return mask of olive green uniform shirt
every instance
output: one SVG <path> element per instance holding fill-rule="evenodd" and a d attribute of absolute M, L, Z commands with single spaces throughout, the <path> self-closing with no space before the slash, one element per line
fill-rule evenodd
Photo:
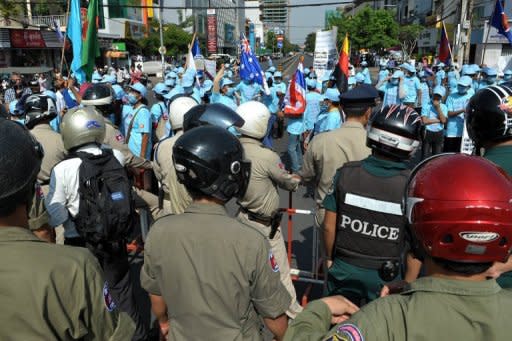
<path fill-rule="evenodd" d="M 131 152 L 123 136 L 116 126 L 115 127 L 111 121 L 105 118 L 105 137 L 103 143 L 109 146 L 113 149 L 119 150 L 123 154 L 125 161 L 125 166 L 137 168 L 151 169 L 151 163 L 150 161 L 135 155 Z"/>
<path fill-rule="evenodd" d="M 315 136 L 304 155 L 303 166 L 300 174 L 305 182 L 315 181 L 316 187 L 316 200 L 320 207 L 332 183 L 332 181 L 337 169 L 341 167 L 345 163 L 351 161 L 358 161 L 363 159 L 370 155 L 371 151 L 366 145 L 366 139 L 367 133 L 364 127 L 361 123 L 350 121 L 346 121 L 340 128 L 327 132 Z"/>
<path fill-rule="evenodd" d="M 495 163 L 501 167 L 512 177 L 512 145 L 504 145 L 488 149 L 485 152 L 484 157 Z M 506 288 L 512 288 L 512 271 L 503 273 L 497 280 L 501 287 Z"/>
<path fill-rule="evenodd" d="M 144 265 L 141 271 L 141 283 L 143 288 L 151 294 L 162 296 L 167 304 L 170 324 L 169 340 L 261 340 L 259 315 L 266 318 L 274 318 L 284 314 L 290 303 L 289 294 L 281 283 L 278 269 L 272 265 L 274 258 L 264 237 L 257 231 L 228 216 L 224 207 L 214 204 L 203 204 L 193 203 L 183 214 L 165 216 L 156 221 L 150 231 L 145 245 L 144 258 Z"/>
<path fill-rule="evenodd" d="M 241 137 L 240 140 L 243 146 L 246 158 L 251 161 L 251 173 L 248 188 L 243 198 L 239 200 L 239 204 L 254 213 L 269 217 L 279 209 L 279 196 L 278 187 L 291 191 L 297 190 L 300 180 L 299 178 L 293 178 L 286 170 L 277 153 L 268 148 L 264 147 L 262 143 L 255 139 L 247 137 Z"/>
<path fill-rule="evenodd" d="M 477 282 L 425 277 L 414 281 L 408 290 L 400 294 L 388 296 L 369 303 L 347 321 L 330 329 L 331 314 L 326 304 L 321 301 L 314 301 L 299 315 L 289 327 L 285 337 L 286 341 L 317 340 L 361 340 L 376 341 L 393 340 L 397 341 L 406 340 L 452 340 L 479 341 L 483 340 L 504 341 L 511 339 L 509 329 L 512 322 L 511 308 L 512 304 L 512 292 L 500 288 L 496 281 L 492 280 Z"/>
<path fill-rule="evenodd" d="M 42 162 L 40 171 L 38 174 L 37 179 L 42 183 L 49 183 L 51 171 L 56 164 L 65 159 L 67 153 L 64 147 L 61 136 L 60 134 L 53 131 L 49 124 L 38 124 L 30 130 L 31 133 L 42 146 L 44 151 L 44 156 Z"/>
<path fill-rule="evenodd" d="M 27 229 L 16 227 L 0 227 L 0 271 L 1 275 L 0 290 L 0 340 L 96 340 L 100 341 L 111 340 L 130 340 L 135 328 L 134 324 L 126 313 L 119 313 L 111 303 L 110 296 L 97 261 L 87 249 L 57 245 L 41 241 Z"/>
<path fill-rule="evenodd" d="M 179 183 L 172 159 L 173 151 L 173 147 L 177 139 L 184 133 L 181 129 L 174 136 L 165 139 L 159 142 L 155 150 L 155 155 L 153 163 L 153 170 L 157 179 L 165 192 L 163 210 L 165 214 L 182 214 L 188 206 L 192 203 L 192 199 L 185 186 Z"/>

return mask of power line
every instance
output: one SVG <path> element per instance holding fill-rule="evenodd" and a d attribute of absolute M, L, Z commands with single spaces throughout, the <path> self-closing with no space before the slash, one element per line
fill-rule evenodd
<path fill-rule="evenodd" d="M 343 0 L 341 1 L 327 2 L 319 3 L 297 4 L 294 5 L 290 4 L 267 4 L 256 6 L 193 6 L 189 7 L 179 6 L 164 6 L 154 5 L 150 6 L 146 5 L 117 5 L 113 4 L 109 5 L 99 4 L 98 6 L 114 8 L 138 8 L 142 9 L 144 8 L 161 9 L 159 8 L 168 9 L 182 10 L 189 9 L 196 9 L 200 10 L 213 9 L 265 9 L 288 8 L 318 7 L 327 6 L 349 4 L 354 2 L 350 0 Z M 31 2 L 31 5 L 46 5 L 50 4 L 61 5 L 65 5 L 65 2 L 52 2 L 40 1 L 38 2 Z M 18 1 L 11 1 L 12 4 L 26 5 L 26 2 Z"/>

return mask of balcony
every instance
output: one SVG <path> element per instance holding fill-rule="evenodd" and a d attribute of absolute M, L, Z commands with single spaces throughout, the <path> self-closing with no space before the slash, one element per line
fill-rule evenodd
<path fill-rule="evenodd" d="M 68 19 L 67 15 L 62 14 L 64 15 L 60 15 L 38 16 L 33 16 L 32 19 L 32 25 L 41 26 L 53 27 L 53 22 L 57 19 L 60 23 L 61 28 L 62 27 L 66 27 Z M 27 18 L 23 18 L 29 22 Z"/>

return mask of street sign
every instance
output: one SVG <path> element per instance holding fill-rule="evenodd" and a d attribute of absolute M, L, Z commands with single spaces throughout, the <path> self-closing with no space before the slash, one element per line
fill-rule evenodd
<path fill-rule="evenodd" d="M 165 55 L 167 51 L 165 46 L 160 46 L 158 50 L 158 51 L 161 55 Z"/>
<path fill-rule="evenodd" d="M 283 41 L 277 41 L 277 48 L 281 49 L 282 47 L 283 49 Z"/>

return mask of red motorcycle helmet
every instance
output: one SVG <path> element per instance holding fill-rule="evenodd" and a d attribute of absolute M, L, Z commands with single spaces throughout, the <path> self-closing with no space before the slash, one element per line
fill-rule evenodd
<path fill-rule="evenodd" d="M 440 154 L 422 162 L 412 172 L 405 190 L 403 209 L 411 228 L 414 237 L 428 256 L 464 263 L 506 262 L 512 247 L 512 181 L 505 171 L 493 163 L 483 158 L 461 154 Z"/>

